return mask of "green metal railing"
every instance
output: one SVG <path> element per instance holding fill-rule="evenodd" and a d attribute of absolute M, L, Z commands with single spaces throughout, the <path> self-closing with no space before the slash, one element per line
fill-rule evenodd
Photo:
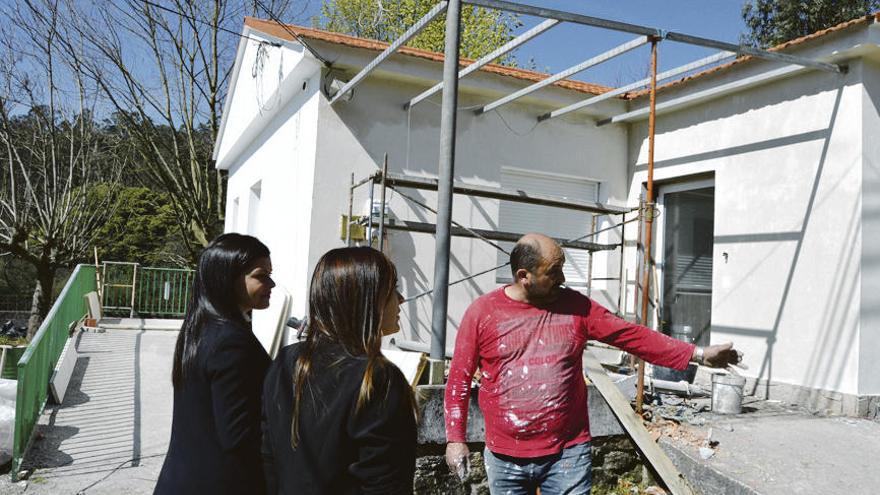
<path fill-rule="evenodd" d="M 140 315 L 163 316 L 184 316 L 190 297 L 194 274 L 194 270 L 159 268 L 146 268 L 139 268 L 137 272 L 136 285 L 135 312 Z"/>
<path fill-rule="evenodd" d="M 142 267 L 136 263 L 104 262 L 102 268 L 102 305 L 105 315 L 151 317 L 184 317 L 189 300 L 195 271 L 186 269 Z"/>
<path fill-rule="evenodd" d="M 86 265 L 78 265 L 68 280 L 60 294 L 18 363 L 18 376 L 15 423 L 12 469 L 12 478 L 16 481 L 25 454 L 29 446 L 35 425 L 46 403 L 50 377 L 69 336 L 70 325 L 84 316 L 87 312 L 84 294 L 96 290 L 95 267 Z"/>

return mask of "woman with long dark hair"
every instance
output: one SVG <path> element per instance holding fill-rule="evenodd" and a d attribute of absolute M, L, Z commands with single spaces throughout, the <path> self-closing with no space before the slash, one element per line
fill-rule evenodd
<path fill-rule="evenodd" d="M 270 358 L 253 333 L 250 322 L 251 310 L 268 308 L 271 289 L 275 285 L 270 276 L 272 268 L 268 248 L 254 237 L 230 233 L 217 237 L 201 254 L 194 280 L 191 299 L 177 342 L 173 362 L 172 380 L 174 388 L 173 420 L 169 449 L 155 489 L 155 494 L 261 494 L 266 490 L 260 473 L 260 392 Z"/>
<path fill-rule="evenodd" d="M 381 355 L 381 338 L 399 330 L 399 306 L 401 299 L 396 287 L 396 269 L 383 253 L 368 247 L 332 249 L 319 260 L 311 280 L 306 340 L 282 349 L 266 376 L 263 395 L 263 457 L 268 493 L 336 495 L 370 493 L 395 494 L 412 492 L 415 463 L 416 425 L 412 390 L 400 370 Z"/>

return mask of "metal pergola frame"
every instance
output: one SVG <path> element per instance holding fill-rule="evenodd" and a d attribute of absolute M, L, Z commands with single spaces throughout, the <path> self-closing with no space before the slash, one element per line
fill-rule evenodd
<path fill-rule="evenodd" d="M 632 111 L 601 121 L 600 125 L 623 121 L 649 114 L 648 140 L 649 144 L 646 204 L 648 214 L 644 215 L 644 280 L 642 288 L 642 323 L 647 324 L 650 278 L 651 226 L 653 219 L 654 128 L 657 108 L 669 107 L 687 102 L 673 100 L 656 106 L 657 81 L 670 78 L 733 56 L 749 56 L 787 65 L 769 72 L 745 78 L 726 85 L 724 90 L 738 89 L 806 69 L 820 70 L 838 74 L 847 72 L 846 66 L 818 60 L 649 27 L 502 0 L 445 0 L 440 2 L 427 14 L 362 70 L 331 98 L 331 104 L 335 103 L 358 84 L 373 70 L 440 13 L 446 11 L 444 64 L 442 81 L 412 99 L 403 106 L 408 109 L 442 89 L 437 215 L 432 325 L 431 360 L 443 362 L 445 354 L 452 199 L 456 186 L 453 181 L 459 79 L 475 71 L 562 22 L 595 27 L 638 35 L 637 39 L 600 54 L 541 81 L 481 107 L 476 113 L 484 113 L 552 83 L 646 43 L 651 44 L 651 77 L 537 116 L 538 121 L 555 118 L 647 85 L 651 88 L 649 107 Z M 470 5 L 544 18 L 544 22 L 510 41 L 467 67 L 459 71 L 460 57 L 459 53 L 461 10 L 462 3 Z M 657 75 L 656 61 L 658 44 L 663 41 L 670 41 L 717 49 L 722 52 Z M 640 366 L 639 385 L 643 383 L 642 366 Z M 701 93 L 710 93 L 720 89 L 712 88 Z M 678 99 L 685 100 L 696 96 L 689 95 Z M 636 404 L 641 407 L 640 393 Z"/>

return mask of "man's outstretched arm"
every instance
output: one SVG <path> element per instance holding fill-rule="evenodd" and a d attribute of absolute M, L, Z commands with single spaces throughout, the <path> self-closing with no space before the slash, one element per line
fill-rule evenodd
<path fill-rule="evenodd" d="M 641 358 L 650 363 L 681 370 L 685 369 L 690 361 L 713 367 L 723 367 L 739 363 L 741 355 L 734 349 L 732 343 L 710 346 L 701 348 L 689 343 L 683 342 L 643 326 L 630 322 L 618 317 L 596 302 L 591 300 L 591 306 L 587 322 L 589 337 L 617 347 Z"/>

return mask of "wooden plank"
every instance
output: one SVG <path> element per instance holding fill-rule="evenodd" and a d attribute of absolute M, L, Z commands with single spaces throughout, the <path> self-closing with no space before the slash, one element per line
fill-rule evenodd
<path fill-rule="evenodd" d="M 75 346 L 75 337 L 70 337 L 67 341 L 60 357 L 53 372 L 50 382 L 50 388 L 53 398 L 58 405 L 62 403 L 78 357 L 78 353 Z"/>
<path fill-rule="evenodd" d="M 681 473 L 653 439 L 643 424 L 641 419 L 631 407 L 629 401 L 611 380 L 595 356 L 588 349 L 584 354 L 583 361 L 587 375 L 596 388 L 605 399 L 611 409 L 639 450 L 653 467 L 673 495 L 694 495 L 694 491 Z"/>

